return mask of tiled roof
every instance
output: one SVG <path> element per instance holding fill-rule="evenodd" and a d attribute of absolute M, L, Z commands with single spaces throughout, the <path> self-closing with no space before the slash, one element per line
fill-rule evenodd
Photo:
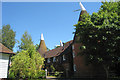
<path fill-rule="evenodd" d="M 38 51 L 41 55 L 42 57 L 44 53 L 47 52 L 47 48 L 45 44 L 45 42 L 46 41 L 42 40 L 41 39 Z"/>
<path fill-rule="evenodd" d="M 1 43 L 0 44 L 0 53 L 4 53 L 11 54 L 16 54 L 14 53 L 9 49 L 6 47 Z"/>
<path fill-rule="evenodd" d="M 49 51 L 45 52 L 45 58 L 47 58 L 54 57 L 60 55 L 64 50 L 65 52 L 65 48 L 66 50 L 73 41 L 74 40 L 69 41 L 64 44 L 64 49 L 63 46 L 53 49 Z"/>

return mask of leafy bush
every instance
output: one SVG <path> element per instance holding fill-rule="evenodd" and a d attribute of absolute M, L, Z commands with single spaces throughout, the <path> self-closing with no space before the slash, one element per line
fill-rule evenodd
<path fill-rule="evenodd" d="M 12 64 L 9 70 L 9 78 L 39 78 L 45 76 L 45 71 L 40 69 L 42 68 L 44 61 L 44 57 L 43 59 L 37 51 L 36 53 L 36 50 L 34 46 L 32 44 L 27 50 L 23 50 L 16 55 L 12 57 Z"/>
<path fill-rule="evenodd" d="M 53 73 L 54 71 L 55 73 L 55 69 L 53 65 L 50 66 L 50 67 Z"/>
<path fill-rule="evenodd" d="M 56 71 L 54 75 L 59 78 L 60 78 L 63 72 L 60 72 Z"/>
<path fill-rule="evenodd" d="M 57 76 L 60 74 L 57 70 L 54 75 Z"/>

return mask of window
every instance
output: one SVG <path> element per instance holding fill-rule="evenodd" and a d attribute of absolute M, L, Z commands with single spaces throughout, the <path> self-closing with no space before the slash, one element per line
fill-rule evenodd
<path fill-rule="evenodd" d="M 72 45 L 72 50 L 74 50 L 74 45 Z"/>
<path fill-rule="evenodd" d="M 60 64 L 62 61 L 62 57 L 60 55 L 59 60 Z"/>
<path fill-rule="evenodd" d="M 65 55 L 63 55 L 63 61 L 67 60 L 65 59 Z"/>
<path fill-rule="evenodd" d="M 47 62 L 50 63 L 50 58 L 49 59 L 48 57 Z"/>
<path fill-rule="evenodd" d="M 75 52 L 74 51 L 72 53 L 74 59 L 75 55 Z"/>
<path fill-rule="evenodd" d="M 56 62 L 56 57 L 53 57 L 53 62 Z"/>
<path fill-rule="evenodd" d="M 76 71 L 76 67 L 75 63 L 73 67 L 74 71 Z"/>

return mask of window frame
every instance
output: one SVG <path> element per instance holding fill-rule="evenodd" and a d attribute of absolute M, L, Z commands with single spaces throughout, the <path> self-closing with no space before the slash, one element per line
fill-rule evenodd
<path fill-rule="evenodd" d="M 56 62 L 56 57 L 53 57 L 53 62 Z"/>
<path fill-rule="evenodd" d="M 66 59 L 64 54 L 63 57 L 63 61 L 67 60 Z"/>
<path fill-rule="evenodd" d="M 72 46 L 72 50 L 74 50 L 74 43 Z"/>
<path fill-rule="evenodd" d="M 47 63 L 50 63 L 50 58 L 48 58 L 47 61 Z"/>
<path fill-rule="evenodd" d="M 73 59 L 75 57 L 75 53 L 76 52 L 72 51 Z"/>
<path fill-rule="evenodd" d="M 73 66 L 74 73 L 77 69 L 76 68 L 76 67 L 75 63 Z"/>

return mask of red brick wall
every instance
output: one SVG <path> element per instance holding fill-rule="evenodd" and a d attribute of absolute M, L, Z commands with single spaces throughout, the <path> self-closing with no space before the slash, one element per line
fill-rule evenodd
<path fill-rule="evenodd" d="M 80 53 L 80 49 L 79 48 L 81 44 L 79 43 L 74 43 L 73 46 L 74 44 L 74 49 L 73 50 L 75 54 L 75 57 L 73 59 L 73 64 L 77 65 L 76 66 L 76 71 L 74 72 L 74 76 L 77 77 L 86 77 L 84 78 L 89 77 L 100 77 L 105 75 L 104 72 L 103 68 L 100 66 L 94 66 L 90 64 L 88 65 L 87 66 L 84 58 L 85 57 L 77 54 Z"/>
<path fill-rule="evenodd" d="M 75 57 L 73 59 L 73 64 L 77 65 L 76 66 L 76 71 L 74 72 L 75 74 L 73 75 L 78 76 L 84 77 L 82 76 L 88 76 L 89 71 L 90 73 L 89 69 L 90 71 L 90 66 L 86 66 L 84 58 L 84 56 L 81 56 L 77 54 L 80 52 L 79 48 L 81 44 L 79 43 L 75 43 L 73 44 L 74 46 L 74 50 L 73 51 L 75 55 Z"/>

